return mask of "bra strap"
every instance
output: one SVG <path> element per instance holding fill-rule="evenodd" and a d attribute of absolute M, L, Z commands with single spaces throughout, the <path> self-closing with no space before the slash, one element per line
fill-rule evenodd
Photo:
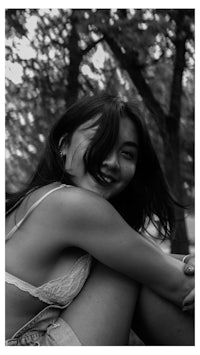
<path fill-rule="evenodd" d="M 16 224 L 9 232 L 6 236 L 6 241 L 8 241 L 13 235 L 16 231 L 22 224 L 32 212 L 43 200 L 53 192 L 60 189 L 64 187 L 70 186 L 71 185 L 67 185 L 63 184 L 49 191 L 45 194 L 30 207 L 22 219 L 17 223 Z"/>

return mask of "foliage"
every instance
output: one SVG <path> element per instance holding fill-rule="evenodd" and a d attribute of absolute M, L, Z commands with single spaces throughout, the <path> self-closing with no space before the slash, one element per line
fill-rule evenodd
<path fill-rule="evenodd" d="M 145 105 L 145 99 L 138 90 L 127 72 L 120 64 L 106 40 L 106 34 L 112 36 L 124 54 L 130 54 L 162 109 L 165 114 L 169 112 L 175 50 L 176 10 L 140 9 L 112 9 L 98 10 L 92 9 L 74 10 L 68 9 L 46 10 L 22 9 L 18 10 L 10 9 L 6 11 L 6 33 L 7 37 L 6 54 L 7 65 L 22 71 L 21 79 L 18 83 L 14 83 L 11 75 L 6 81 L 6 121 L 7 185 L 10 190 L 19 188 L 26 180 L 33 170 L 43 149 L 44 139 L 52 125 L 65 109 L 72 92 L 70 88 L 70 75 L 76 80 L 75 69 L 78 70 L 77 79 L 77 96 L 94 93 L 103 90 L 120 94 L 128 98 L 136 97 L 143 112 L 159 155 L 164 167 L 165 155 L 163 148 L 163 141 L 159 129 Z M 193 18 L 192 10 L 188 10 L 187 17 L 190 30 L 186 45 L 186 62 L 184 70 L 182 104 L 180 126 L 181 148 L 181 164 L 184 186 L 190 197 L 192 195 L 193 185 L 193 159 L 194 101 L 194 59 Z M 25 50 L 20 50 L 20 42 L 33 50 L 28 57 Z M 75 68 L 75 60 L 71 58 L 78 58 L 77 68 Z M 30 31 L 31 25 L 35 25 L 35 30 Z"/>

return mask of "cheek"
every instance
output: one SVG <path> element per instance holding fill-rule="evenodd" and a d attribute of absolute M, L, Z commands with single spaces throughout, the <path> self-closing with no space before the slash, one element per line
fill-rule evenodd
<path fill-rule="evenodd" d="M 65 168 L 68 170 L 71 170 L 73 166 L 73 153 L 72 149 L 69 148 L 67 151 L 65 164 Z"/>
<path fill-rule="evenodd" d="M 130 164 L 132 165 L 128 165 L 124 167 L 124 171 L 123 174 L 124 179 L 128 184 L 131 181 L 135 174 L 136 169 L 136 165 L 134 164 Z"/>

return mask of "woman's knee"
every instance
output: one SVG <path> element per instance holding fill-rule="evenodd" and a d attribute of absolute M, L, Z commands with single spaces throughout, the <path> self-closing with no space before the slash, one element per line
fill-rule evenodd
<path fill-rule="evenodd" d="M 97 262 L 93 268 L 90 276 L 80 293 L 68 308 L 61 316 L 68 322 L 79 338 L 82 344 L 89 345 L 116 345 L 128 343 L 129 332 L 136 303 L 138 294 L 138 284 L 127 277 Z"/>
<path fill-rule="evenodd" d="M 178 307 L 167 300 L 161 297 L 145 286 L 142 286 L 136 309 L 135 316 L 133 322 L 133 328 L 144 341 L 148 345 L 194 345 L 194 321 L 193 317 L 185 313 Z"/>

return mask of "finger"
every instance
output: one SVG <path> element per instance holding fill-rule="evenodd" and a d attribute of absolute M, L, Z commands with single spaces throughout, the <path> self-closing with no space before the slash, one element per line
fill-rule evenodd
<path fill-rule="evenodd" d="M 189 264 L 195 266 L 195 259 L 193 255 L 192 258 L 191 256 L 188 260 L 187 258 L 185 264 Z"/>
<path fill-rule="evenodd" d="M 194 304 L 190 304 L 192 305 L 184 306 L 182 309 L 182 311 L 186 312 L 194 310 Z"/>
<path fill-rule="evenodd" d="M 185 298 L 183 302 L 183 307 L 187 306 L 194 303 L 195 295 L 195 293 L 194 288 Z"/>
<path fill-rule="evenodd" d="M 189 264 L 195 266 L 195 259 L 194 258 L 190 258 L 188 262 L 185 264 Z"/>

